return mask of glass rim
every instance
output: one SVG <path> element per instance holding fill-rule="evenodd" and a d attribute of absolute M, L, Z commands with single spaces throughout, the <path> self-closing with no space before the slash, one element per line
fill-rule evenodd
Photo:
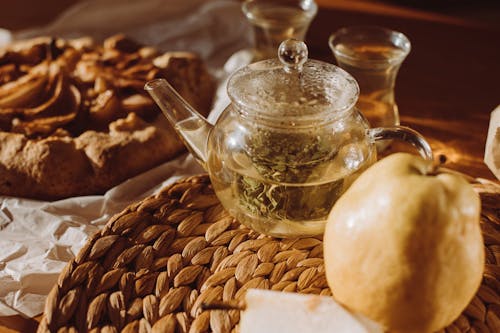
<path fill-rule="evenodd" d="M 407 36 L 401 32 L 374 25 L 361 25 L 357 26 L 349 26 L 340 28 L 329 36 L 328 43 L 329 47 L 336 57 L 338 56 L 350 60 L 356 60 L 356 57 L 352 56 L 341 51 L 336 48 L 337 41 L 340 37 L 361 35 L 360 34 L 365 33 L 367 37 L 360 40 L 377 40 L 374 38 L 369 38 L 368 34 L 372 35 L 376 34 L 385 35 L 384 41 L 389 42 L 389 44 L 396 46 L 399 50 L 403 51 L 401 54 L 390 59 L 363 59 L 364 62 L 377 64 L 380 63 L 398 63 L 403 61 L 407 57 L 411 50 L 411 43 Z M 397 40 L 401 42 L 398 43 L 394 42 Z M 383 40 L 379 38 L 378 40 Z"/>
<path fill-rule="evenodd" d="M 311 19 L 317 14 L 318 8 L 317 3 L 313 0 L 296 0 L 297 8 L 302 9 Z M 260 3 L 269 4 L 278 3 L 281 1 L 275 0 L 273 1 L 269 0 L 246 0 L 241 3 L 241 8 L 246 17 L 252 16 L 249 8 L 252 4 Z M 289 1 L 286 3 L 290 3 L 293 1 Z"/>

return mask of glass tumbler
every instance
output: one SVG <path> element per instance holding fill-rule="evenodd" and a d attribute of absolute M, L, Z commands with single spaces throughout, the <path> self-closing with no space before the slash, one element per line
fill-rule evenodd
<path fill-rule="evenodd" d="M 394 95 L 394 90 L 397 73 L 402 63 L 411 50 L 411 44 L 407 37 L 402 33 L 375 26 L 354 26 L 342 28 L 330 36 L 329 45 L 336 59 L 338 65 L 354 76 L 360 87 L 360 94 L 357 106 L 368 120 L 372 127 L 383 127 L 399 125 L 399 114 Z"/>
<path fill-rule="evenodd" d="M 253 27 L 254 47 L 254 53 L 252 61 L 257 61 L 272 58 L 276 58 L 278 48 L 281 42 L 288 39 L 304 40 L 308 29 L 317 12 L 317 5 L 314 0 L 245 0 L 242 5 L 242 10 L 245 15 Z"/>

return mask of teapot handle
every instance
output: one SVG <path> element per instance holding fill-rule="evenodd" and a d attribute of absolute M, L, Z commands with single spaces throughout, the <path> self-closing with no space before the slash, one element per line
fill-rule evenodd
<path fill-rule="evenodd" d="M 402 126 L 395 126 L 391 127 L 383 127 L 373 128 L 367 129 L 367 136 L 373 144 L 375 141 L 396 139 L 410 144 L 416 148 L 420 154 L 424 159 L 432 161 L 433 159 L 433 155 L 432 150 L 429 144 L 421 134 L 414 130 L 408 127 Z"/>

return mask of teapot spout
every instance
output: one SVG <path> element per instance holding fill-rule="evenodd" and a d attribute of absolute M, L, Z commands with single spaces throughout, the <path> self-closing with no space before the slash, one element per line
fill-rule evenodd
<path fill-rule="evenodd" d="M 188 149 L 202 166 L 206 169 L 207 155 L 207 144 L 209 135 L 213 126 L 201 115 L 184 99 L 178 93 L 165 79 L 155 79 L 146 83 L 144 89 L 149 93 L 185 144 Z"/>

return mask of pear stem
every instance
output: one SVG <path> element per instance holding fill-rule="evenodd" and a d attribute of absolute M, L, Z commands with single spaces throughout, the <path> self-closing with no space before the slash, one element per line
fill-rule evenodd
<path fill-rule="evenodd" d="M 443 169 L 442 166 L 447 160 L 446 156 L 442 154 L 440 154 L 437 159 L 434 159 L 433 162 L 432 166 L 430 170 L 427 174 L 427 175 L 431 176 L 435 176 L 443 172 L 440 171 Z"/>
<path fill-rule="evenodd" d="M 444 173 L 461 176 L 466 179 L 469 183 L 473 183 L 477 180 L 473 177 L 458 171 L 454 170 L 444 167 L 442 166 L 446 163 L 447 159 L 446 155 L 442 154 L 439 154 L 437 159 L 434 160 L 433 165 L 430 172 L 426 175 L 432 176 L 436 176 Z"/>

